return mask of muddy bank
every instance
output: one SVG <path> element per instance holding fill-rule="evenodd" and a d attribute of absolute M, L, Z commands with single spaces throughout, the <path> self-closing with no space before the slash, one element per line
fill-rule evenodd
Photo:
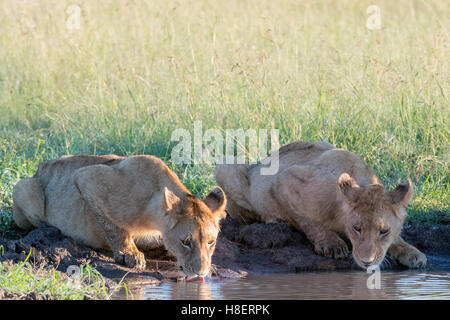
<path fill-rule="evenodd" d="M 126 275 L 126 278 L 142 284 L 157 284 L 162 281 L 169 280 L 180 280 L 180 276 L 175 259 L 164 248 L 160 248 L 145 252 L 147 263 L 146 271 L 138 272 L 115 263 L 111 252 L 100 250 L 95 250 L 80 244 L 65 236 L 56 228 L 42 224 L 39 228 L 33 230 L 21 239 L 16 240 L 0 237 L 0 243 L 3 247 L 3 251 L 0 255 L 0 261 L 17 263 L 25 260 L 31 250 L 29 261 L 35 268 L 53 266 L 57 271 L 66 272 L 70 265 L 90 265 L 96 268 L 105 278 L 110 280 L 119 281 Z M 213 276 L 237 278 L 242 276 L 240 273 L 225 269 L 218 266 L 214 268 Z"/>
<path fill-rule="evenodd" d="M 294 229 L 284 222 L 280 222 L 268 224 L 254 224 L 243 226 L 228 217 L 222 225 L 222 230 L 219 241 L 224 248 L 224 253 L 217 254 L 212 260 L 224 267 L 230 268 L 234 270 L 243 270 L 250 273 L 293 272 L 322 271 L 351 270 L 361 270 L 351 258 L 344 260 L 336 260 L 316 255 L 311 244 L 306 238 L 304 234 Z M 450 269 L 450 224 L 431 225 L 420 223 L 414 223 L 403 226 L 402 237 L 427 255 L 428 261 L 427 270 L 437 270 Z M 383 265 L 383 269 L 404 269 L 394 262 L 390 261 L 389 265 Z"/>
<path fill-rule="evenodd" d="M 283 222 L 264 224 L 240 225 L 230 217 L 222 221 L 222 228 L 213 258 L 213 268 L 212 275 L 221 278 L 240 278 L 249 273 L 262 273 L 349 270 L 360 268 L 350 258 L 346 260 L 336 260 L 322 257 L 315 254 L 311 245 L 302 233 L 295 230 Z M 0 243 L 4 248 L 3 253 L 0 257 L 0 261 L 17 262 L 23 261 L 31 250 L 30 262 L 37 268 L 44 266 L 54 266 L 58 271 L 65 272 L 70 265 L 92 265 L 109 281 L 116 283 L 125 276 L 126 284 L 156 285 L 164 281 L 172 281 L 181 280 L 175 259 L 163 248 L 144 252 L 147 260 L 147 266 L 144 272 L 138 272 L 115 263 L 111 252 L 93 250 L 77 243 L 61 234 L 59 230 L 53 227 L 43 225 L 17 240 L 0 237 Z M 405 239 L 428 255 L 429 262 L 427 270 L 450 269 L 450 224 L 442 225 L 430 225 L 415 223 L 404 226 L 403 235 Z M 0 290 L 0 296 L 4 298 L 17 298 L 6 292 Z M 390 268 L 401 268 L 393 263 Z"/>
<path fill-rule="evenodd" d="M 33 292 L 25 294 L 19 294 L 10 292 L 0 289 L 0 301 L 3 300 L 42 300 L 42 297 L 39 295 Z"/>

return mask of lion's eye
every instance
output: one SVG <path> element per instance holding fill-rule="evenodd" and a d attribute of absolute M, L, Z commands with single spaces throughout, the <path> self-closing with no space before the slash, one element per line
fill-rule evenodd
<path fill-rule="evenodd" d="M 190 249 L 192 245 L 192 243 L 190 238 L 188 238 L 184 240 L 180 240 L 181 244 L 185 247 Z"/>
<path fill-rule="evenodd" d="M 383 229 L 379 231 L 380 236 L 384 236 L 388 234 L 390 230 L 388 229 Z"/>
<path fill-rule="evenodd" d="M 353 228 L 353 230 L 359 234 L 360 232 L 361 234 L 361 228 L 358 226 L 354 225 Z"/>
<path fill-rule="evenodd" d="M 215 240 L 211 240 L 209 241 L 208 242 L 208 247 L 210 247 L 214 245 L 215 244 Z"/>

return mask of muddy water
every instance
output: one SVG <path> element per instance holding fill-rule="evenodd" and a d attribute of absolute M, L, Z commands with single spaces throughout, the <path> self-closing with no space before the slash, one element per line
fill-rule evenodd
<path fill-rule="evenodd" d="M 255 299 L 450 299 L 450 272 L 421 273 L 416 271 L 386 272 L 381 271 L 380 275 L 379 288 L 369 289 L 367 285 L 368 279 L 371 275 L 364 272 L 346 272 L 286 274 L 277 274 L 253 275 L 241 280 L 227 280 L 207 279 L 204 283 L 196 282 L 167 282 L 157 286 L 148 286 L 131 289 L 134 299 L 187 299 L 191 300 L 202 299 L 242 299 L 246 300 Z M 374 277 L 369 282 L 372 287 L 378 285 Z M 124 298 L 124 294 L 116 296 L 116 298 Z"/>

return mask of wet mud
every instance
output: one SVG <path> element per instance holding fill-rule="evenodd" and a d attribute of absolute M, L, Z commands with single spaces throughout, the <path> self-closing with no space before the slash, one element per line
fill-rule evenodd
<path fill-rule="evenodd" d="M 251 274 L 290 272 L 353 270 L 361 269 L 350 259 L 336 260 L 316 255 L 311 244 L 302 233 L 294 229 L 285 222 L 276 222 L 268 224 L 241 225 L 229 217 L 222 222 L 221 229 L 212 261 L 213 265 L 211 275 L 218 278 L 235 279 Z M 129 285 L 156 285 L 164 281 L 178 281 L 182 279 L 174 257 L 162 247 L 144 252 L 147 262 L 146 271 L 138 272 L 115 263 L 111 252 L 94 250 L 78 243 L 65 236 L 56 228 L 44 224 L 19 239 L 4 238 L 0 237 L 0 244 L 3 248 L 0 257 L 0 261 L 8 263 L 17 263 L 25 260 L 30 252 L 29 262 L 36 268 L 52 266 L 64 274 L 70 265 L 90 265 L 97 269 L 109 283 L 117 283 L 122 279 Z M 431 225 L 420 223 L 405 224 L 402 234 L 403 238 L 426 254 L 428 258 L 427 270 L 450 270 L 450 224 Z M 0 290 L 0 299 L 15 299 L 20 298 L 35 299 L 31 296 L 19 297 L 17 295 Z M 392 269 L 402 269 L 394 261 L 386 267 Z"/>

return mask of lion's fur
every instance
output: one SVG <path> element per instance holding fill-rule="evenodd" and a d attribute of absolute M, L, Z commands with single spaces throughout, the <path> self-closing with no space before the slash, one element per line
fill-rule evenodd
<path fill-rule="evenodd" d="M 278 150 L 279 170 L 276 175 L 260 175 L 260 169 L 266 161 L 254 165 L 236 164 L 222 164 L 217 166 L 215 173 L 216 181 L 226 192 L 228 199 L 227 212 L 233 217 L 243 223 L 249 223 L 257 221 L 266 222 L 276 219 L 285 220 L 304 232 L 308 238 L 314 245 L 316 252 L 330 257 L 341 258 L 346 256 L 349 249 L 344 239 L 348 239 L 352 242 L 353 256 L 357 264 L 364 265 L 363 261 L 371 261 L 371 264 L 381 264 L 388 249 L 390 254 L 395 255 L 399 250 L 403 253 L 408 252 L 408 259 L 399 259 L 404 264 L 411 267 L 423 266 L 426 262 L 426 257 L 415 248 L 406 244 L 399 236 L 406 214 L 405 207 L 412 196 L 412 185 L 410 181 L 400 185 L 394 191 L 386 192 L 376 176 L 360 157 L 349 151 L 334 148 L 331 144 L 324 142 L 315 143 L 299 141 L 282 147 Z M 381 228 L 389 229 L 389 234 L 379 238 L 379 232 Z M 359 224 L 363 230 L 360 237 L 352 229 Z"/>
<path fill-rule="evenodd" d="M 36 174 L 31 178 L 21 180 L 14 188 L 13 195 L 14 204 L 13 213 L 16 224 L 25 229 L 36 227 L 41 221 L 57 227 L 65 234 L 84 244 L 96 248 L 113 250 L 117 261 L 132 266 L 143 268 L 145 261 L 142 254 L 136 246 L 146 249 L 164 244 L 177 258 L 180 265 L 194 274 L 199 273 L 203 274 L 209 269 L 211 256 L 215 246 L 207 245 L 208 241 L 215 240 L 219 231 L 219 220 L 223 218 L 226 201 L 225 195 L 220 188 L 216 188 L 203 200 L 194 197 L 180 181 L 176 175 L 158 158 L 150 156 L 121 157 L 114 155 L 104 156 L 65 156 L 59 159 L 40 164 Z M 192 250 L 188 250 L 180 245 L 180 241 L 189 236 L 192 237 Z"/>

